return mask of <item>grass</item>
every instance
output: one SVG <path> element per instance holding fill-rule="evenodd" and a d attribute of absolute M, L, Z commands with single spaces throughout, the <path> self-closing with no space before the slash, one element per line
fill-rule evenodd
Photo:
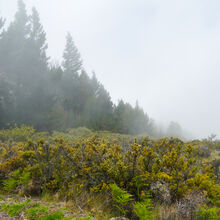
<path fill-rule="evenodd" d="M 39 200 L 40 201 L 30 200 L 32 199 L 19 198 L 19 200 L 16 198 L 4 198 L 4 196 L 1 196 L 0 203 L 0 212 L 4 212 L 8 214 L 11 217 L 20 217 L 22 216 L 29 220 L 73 220 L 92 220 L 93 218 L 94 217 L 86 216 L 79 216 L 81 215 L 76 216 L 76 214 L 71 212 L 68 208 L 64 207 L 60 207 L 60 205 L 51 203 L 45 203 Z"/>

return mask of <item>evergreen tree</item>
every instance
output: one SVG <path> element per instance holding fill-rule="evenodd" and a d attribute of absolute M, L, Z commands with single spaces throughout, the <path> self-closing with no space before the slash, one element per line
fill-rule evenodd
<path fill-rule="evenodd" d="M 48 86 L 50 90 L 53 95 L 54 100 L 58 103 L 61 104 L 63 97 L 62 83 L 63 71 L 59 63 L 53 63 L 55 64 L 51 64 L 51 65 L 48 72 Z"/>
<path fill-rule="evenodd" d="M 14 100 L 15 111 L 10 121 L 15 121 L 25 119 L 25 113 L 21 117 L 21 113 L 25 107 L 23 104 L 24 97 L 29 94 L 26 91 L 24 86 L 27 76 L 26 68 L 25 68 L 27 61 L 27 57 L 26 50 L 27 40 L 30 34 L 30 28 L 28 20 L 28 15 L 27 15 L 25 6 L 22 0 L 18 0 L 18 9 L 15 15 L 14 20 L 10 24 L 7 30 L 3 32 L 0 41 L 0 62 L 1 72 L 6 78 L 10 85 L 14 85 L 10 89 L 10 94 L 15 97 Z"/>
<path fill-rule="evenodd" d="M 63 54 L 63 63 L 62 61 L 63 73 L 61 87 L 63 92 L 62 93 L 62 102 L 64 110 L 64 111 L 68 112 L 66 113 L 75 116 L 70 119 L 72 126 L 82 125 L 81 119 L 82 117 L 83 106 L 85 105 L 84 100 L 85 102 L 84 93 L 86 91 L 82 91 L 87 88 L 82 88 L 83 81 L 88 81 L 88 77 L 86 73 L 84 71 L 80 76 L 79 74 L 81 70 L 82 66 L 82 61 L 79 53 L 73 41 L 72 37 L 69 32 L 66 37 L 66 43 L 65 48 Z M 83 80 L 83 79 L 85 75 L 86 80 Z"/>
<path fill-rule="evenodd" d="M 31 28 L 30 37 L 30 41 L 32 45 L 32 48 L 33 54 L 35 57 L 36 62 L 38 62 L 38 72 L 40 68 L 42 70 L 40 71 L 45 71 L 47 68 L 48 63 L 48 59 L 49 59 L 46 54 L 46 49 L 47 51 L 48 46 L 46 42 L 46 34 L 40 21 L 39 15 L 36 9 L 37 8 L 32 8 L 32 15 L 30 16 Z"/>
<path fill-rule="evenodd" d="M 5 20 L 4 19 L 0 17 L 0 43 L 2 38 L 3 29 L 5 22 Z M 3 71 L 2 67 L 0 64 L 0 75 Z M 0 48 L 1 50 L 1 46 Z M 0 63 L 1 63 L 1 62 L 0 61 Z"/>
<path fill-rule="evenodd" d="M 0 17 L 0 36 L 1 38 L 1 34 L 5 21 L 4 19 Z"/>
<path fill-rule="evenodd" d="M 26 66 L 26 71 L 28 74 L 30 80 L 27 81 L 27 86 L 29 87 L 29 91 L 31 95 L 26 99 L 26 103 L 28 106 L 28 110 L 25 117 L 29 116 L 30 123 L 34 125 L 37 128 L 41 129 L 47 126 L 48 114 L 51 110 L 54 104 L 53 96 L 50 90 L 49 83 L 49 79 L 47 75 L 49 71 L 48 68 L 48 58 L 46 54 L 47 46 L 46 38 L 46 34 L 41 23 L 40 22 L 40 18 L 38 13 L 36 9 L 32 7 L 32 13 L 29 18 L 30 22 L 30 34 L 26 48 L 28 56 L 26 59 L 28 62 Z"/>
<path fill-rule="evenodd" d="M 77 90 L 76 93 L 75 105 L 76 107 L 75 111 L 80 125 L 83 125 L 85 121 L 84 120 L 83 114 L 85 114 L 86 108 L 86 106 L 90 99 L 92 99 L 93 94 L 91 86 L 90 79 L 88 75 L 85 70 L 82 70 L 82 71 L 79 77 L 79 85 Z"/>
<path fill-rule="evenodd" d="M 103 85 L 100 85 L 98 90 L 96 92 L 96 99 L 97 99 L 96 103 L 97 115 L 96 119 L 98 123 L 99 126 L 98 127 L 99 130 L 112 130 L 113 124 L 113 104 L 111 100 L 111 98 L 109 94 L 106 90 Z"/>
<path fill-rule="evenodd" d="M 133 108 L 132 119 L 132 126 L 130 128 L 130 133 L 134 134 L 138 134 L 146 132 L 148 132 L 149 120 L 148 115 L 144 113 L 143 109 L 140 108 L 138 103 L 136 100 L 136 105 L 134 109 Z"/>
<path fill-rule="evenodd" d="M 72 77 L 76 76 L 81 69 L 82 67 L 82 61 L 79 53 L 78 50 L 75 45 L 73 41 L 73 39 L 70 33 L 67 33 L 66 40 L 66 44 L 65 49 L 63 55 L 63 60 L 64 58 L 63 64 L 64 72 L 66 75 L 70 75 Z"/>
<path fill-rule="evenodd" d="M 97 94 L 96 94 L 99 89 L 100 85 L 99 81 L 97 79 L 95 72 L 92 73 L 91 84 L 92 90 L 96 97 Z"/>
<path fill-rule="evenodd" d="M 14 101 L 15 111 L 13 115 L 13 120 L 19 124 L 23 123 L 35 125 L 40 128 L 39 124 L 44 122 L 44 115 L 46 115 L 49 110 L 51 102 L 51 95 L 47 88 L 47 83 L 45 79 L 45 75 L 47 71 L 47 63 L 46 50 L 47 48 L 45 32 L 43 30 L 37 11 L 33 8 L 30 18 L 27 14 L 24 2 L 20 0 L 18 2 L 18 9 L 15 15 L 14 21 L 12 21 L 7 30 L 3 32 L 0 42 L 0 64 L 3 73 L 7 75 L 7 79 L 14 85 L 10 91 L 15 97 Z"/>
<path fill-rule="evenodd" d="M 24 72 L 23 68 L 22 68 L 26 58 L 23 53 L 25 48 L 30 31 L 30 27 L 28 23 L 28 16 L 26 12 L 25 6 L 22 0 L 18 0 L 18 9 L 15 15 L 14 21 L 10 23 L 10 24 L 7 30 L 2 33 L 2 36 L 0 42 L 0 65 L 2 69 L 2 71 L 8 74 L 14 80 L 20 83 L 22 82 L 25 77 L 22 77 L 22 73 Z"/>
<path fill-rule="evenodd" d="M 12 31 L 17 34 L 15 36 L 14 34 L 15 40 L 26 40 L 30 33 L 30 25 L 28 23 L 28 17 L 25 4 L 24 4 L 23 0 L 18 0 L 18 9 L 15 15 L 15 17 L 14 22 L 11 23 L 8 30 L 9 32 Z M 20 41 L 19 43 L 21 43 Z"/>
<path fill-rule="evenodd" d="M 91 93 L 89 98 L 86 104 L 85 111 L 86 109 L 85 118 L 87 118 L 87 126 L 94 129 L 99 130 L 112 130 L 113 126 L 113 104 L 111 100 L 111 98 L 109 94 L 106 90 L 103 85 L 99 83 L 95 75 L 95 73 L 93 73 L 93 75 L 91 79 L 90 78 L 91 89 Z"/>
<path fill-rule="evenodd" d="M 115 127 L 114 131 L 116 132 L 123 133 L 129 133 L 129 131 L 130 121 L 129 123 L 130 118 L 128 116 L 131 111 L 132 107 L 128 104 L 126 104 L 122 101 L 124 100 L 120 100 L 117 106 L 116 106 L 114 111 Z"/>
<path fill-rule="evenodd" d="M 13 85 L 8 79 L 7 75 L 3 73 L 0 72 L 0 128 L 8 127 L 13 121 L 11 121 L 14 108 L 14 95 L 12 92 Z"/>

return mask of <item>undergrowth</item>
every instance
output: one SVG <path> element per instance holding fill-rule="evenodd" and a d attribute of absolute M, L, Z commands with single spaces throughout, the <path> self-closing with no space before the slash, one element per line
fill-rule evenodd
<path fill-rule="evenodd" d="M 161 206 L 156 216 L 162 216 L 161 212 L 167 208 L 174 209 L 168 218 L 176 216 L 180 219 L 187 219 L 190 215 L 194 218 L 214 218 L 215 215 L 219 216 L 220 196 L 220 160 L 217 153 L 215 159 L 210 152 L 219 152 L 220 142 L 211 140 L 185 142 L 175 138 L 166 138 L 155 140 L 148 138 L 131 139 L 131 135 L 127 137 L 105 132 L 91 137 L 92 132 L 84 128 L 77 130 L 69 130 L 66 136 L 54 132 L 50 137 L 42 138 L 45 134 L 37 134 L 32 128 L 23 126 L 5 130 L 0 130 L 0 173 L 0 188 L 3 194 L 13 194 L 42 197 L 49 201 L 53 196 L 59 201 L 72 201 L 77 209 L 85 210 L 93 216 L 100 212 L 108 212 L 112 215 L 122 215 L 134 219 L 150 219 L 154 217 L 156 207 Z M 32 205 L 28 215 L 38 213 L 38 207 Z M 21 204 L 14 204 L 12 211 L 17 207 L 23 209 Z M 101 219 L 106 217 L 102 214 L 97 214 Z M 62 216 L 62 211 L 53 215 Z M 75 135 L 83 134 L 80 138 Z M 53 137 L 54 133 L 59 137 Z M 48 215 L 54 214 L 48 211 Z"/>

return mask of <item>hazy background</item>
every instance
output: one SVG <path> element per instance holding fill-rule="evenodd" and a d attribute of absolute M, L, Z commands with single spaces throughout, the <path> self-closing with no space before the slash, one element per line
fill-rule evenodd
<path fill-rule="evenodd" d="M 121 98 L 133 104 L 137 99 L 148 115 L 164 125 L 170 121 L 178 121 L 183 128 L 193 133 L 194 137 L 205 137 L 215 132 L 220 138 L 220 103 L 219 99 L 220 87 L 220 2 L 216 0 L 186 0 L 182 1 L 170 0 L 70 0 L 24 0 L 29 11 L 35 5 L 40 14 L 41 20 L 47 33 L 49 47 L 48 52 L 52 60 L 61 60 L 65 42 L 65 34 L 68 30 L 73 36 L 76 44 L 83 58 L 85 68 L 90 72 L 94 70 L 98 78 L 110 93 L 114 102 Z M 17 7 L 17 0 L 0 0 L 0 13 L 6 18 L 8 23 L 12 20 Z"/>

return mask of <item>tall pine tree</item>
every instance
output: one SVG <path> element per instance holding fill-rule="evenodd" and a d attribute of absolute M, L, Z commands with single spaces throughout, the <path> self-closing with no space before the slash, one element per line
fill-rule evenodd
<path fill-rule="evenodd" d="M 75 45 L 72 37 L 70 33 L 67 33 L 66 39 L 66 43 L 63 55 L 63 65 L 64 73 L 72 77 L 76 77 L 81 69 L 82 67 L 82 60 L 78 51 L 78 50 Z"/>
<path fill-rule="evenodd" d="M 14 96 L 14 108 L 15 106 L 13 117 L 10 121 L 15 121 L 20 120 L 25 118 L 25 114 L 22 113 L 24 108 L 23 104 L 24 97 L 27 93 L 24 85 L 26 81 L 27 77 L 26 67 L 27 59 L 26 61 L 27 56 L 26 52 L 27 40 L 30 35 L 30 28 L 27 14 L 24 2 L 20 0 L 18 2 L 18 9 L 15 15 L 14 19 L 10 24 L 7 30 L 3 31 L 0 40 L 0 61 L 1 73 L 4 74 L 5 82 L 9 82 L 8 85 L 10 85 L 10 92 L 11 96 Z M 21 107 L 20 109 L 19 104 Z"/>
<path fill-rule="evenodd" d="M 0 19 L 0 43 L 2 38 L 3 29 L 5 22 L 5 21 L 1 16 Z M 1 64 L 0 67 L 0 72 L 1 74 L 3 70 Z M 0 48 L 1 48 L 1 47 L 0 46 Z M 1 63 L 1 62 L 0 61 L 0 63 Z"/>
<path fill-rule="evenodd" d="M 0 42 L 0 65 L 2 69 L 2 71 L 8 74 L 12 80 L 21 81 L 18 83 L 22 83 L 22 82 L 25 77 L 23 77 L 24 71 L 23 67 L 25 62 L 26 57 L 24 55 L 24 50 L 26 46 L 27 40 L 29 36 L 30 32 L 30 27 L 28 23 L 28 17 L 24 3 L 22 0 L 18 0 L 18 9 L 15 15 L 14 21 L 10 23 L 10 24 L 7 30 L 3 32 Z"/>
<path fill-rule="evenodd" d="M 1 38 L 1 34 L 5 21 L 4 19 L 0 17 L 0 36 Z"/>
<path fill-rule="evenodd" d="M 84 106 L 85 105 L 84 100 L 85 100 L 84 96 L 86 88 L 83 91 L 82 86 L 82 84 L 86 81 L 88 81 L 87 77 L 83 77 L 85 73 L 80 73 L 82 69 L 82 60 L 78 51 L 73 41 L 72 37 L 69 32 L 66 37 L 66 43 L 65 48 L 63 54 L 63 61 L 62 65 L 63 69 L 62 86 L 63 94 L 63 106 L 65 111 L 70 113 L 73 112 L 74 116 L 73 118 L 72 116 L 72 126 L 76 126 L 81 124 L 82 106 Z M 85 80 L 83 79 L 86 78 Z"/>
<path fill-rule="evenodd" d="M 47 75 L 49 70 L 48 69 L 48 59 L 46 52 L 48 46 L 46 40 L 46 34 L 40 21 L 39 13 L 37 12 L 36 8 L 32 8 L 32 12 L 29 18 L 30 26 L 30 34 L 26 48 L 28 56 L 26 59 L 28 62 L 26 66 L 26 71 L 32 79 L 28 83 L 30 87 L 30 91 L 31 95 L 27 99 L 28 110 L 26 114 L 30 117 L 29 119 L 31 123 L 37 128 L 42 129 L 47 126 L 48 116 L 48 112 L 50 112 L 54 102 L 53 96 L 48 85 L 48 79 Z"/>
<path fill-rule="evenodd" d="M 42 71 L 46 71 L 48 63 L 48 59 L 49 59 L 46 54 L 46 51 L 48 47 L 46 40 L 46 34 L 40 21 L 39 13 L 37 12 L 36 8 L 32 8 L 32 13 L 30 17 L 31 30 L 30 33 L 30 41 L 32 48 L 32 57 L 35 61 L 37 65 L 38 71 L 40 70 Z"/>

